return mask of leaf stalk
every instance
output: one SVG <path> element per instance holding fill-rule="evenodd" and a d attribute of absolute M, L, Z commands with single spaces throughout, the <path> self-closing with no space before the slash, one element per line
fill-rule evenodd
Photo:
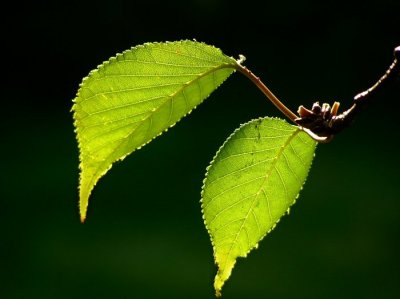
<path fill-rule="evenodd" d="M 236 69 L 244 75 L 253 82 L 274 105 L 289 119 L 294 123 L 296 124 L 295 120 L 299 117 L 294 113 L 279 100 L 271 91 L 260 79 L 260 78 L 253 74 L 247 67 L 243 66 L 239 63 L 238 62 Z"/>
<path fill-rule="evenodd" d="M 340 132 L 351 124 L 358 113 L 365 104 L 371 101 L 371 99 L 390 83 L 394 81 L 400 74 L 400 45 L 394 49 L 394 60 L 385 73 L 375 84 L 366 90 L 358 94 L 354 97 L 352 106 L 338 115 L 339 103 L 335 102 L 331 108 L 329 104 L 325 103 L 321 106 L 317 101 L 310 110 L 301 105 L 298 110 L 299 116 L 294 113 L 279 100 L 265 85 L 265 84 L 246 67 L 241 65 L 242 59 L 236 62 L 236 69 L 252 81 L 277 108 L 288 118 L 317 142 L 324 143 L 330 142 L 336 134 Z"/>

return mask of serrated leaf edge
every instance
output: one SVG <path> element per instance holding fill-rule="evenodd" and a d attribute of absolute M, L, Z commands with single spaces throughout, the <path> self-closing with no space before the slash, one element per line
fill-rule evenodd
<path fill-rule="evenodd" d="M 79 104 L 75 101 L 79 98 L 81 90 L 86 81 L 90 80 L 94 74 L 102 71 L 107 66 L 115 61 L 120 57 L 132 52 L 137 49 L 144 48 L 149 46 L 182 43 L 180 44 L 189 43 L 199 43 L 209 47 L 213 48 L 223 55 L 228 56 L 223 53 L 222 50 L 214 46 L 206 44 L 207 43 L 188 40 L 181 40 L 179 41 L 173 41 L 146 43 L 132 47 L 110 58 L 97 66 L 96 69 L 91 70 L 87 76 L 83 78 L 79 86 L 76 96 L 73 100 L 73 105 L 71 109 L 73 113 L 74 124 L 79 152 L 79 168 L 81 172 L 83 168 L 82 157 L 82 148 L 81 144 L 80 131 L 77 125 L 79 121 L 76 117 L 76 113 L 75 108 Z M 121 161 L 134 152 L 140 149 L 167 131 L 183 118 L 192 113 L 192 111 L 196 109 L 198 105 L 196 105 L 174 123 L 147 142 L 137 147 L 130 153 L 112 162 L 109 167 L 102 172 L 98 173 L 98 177 L 96 182 L 91 181 L 91 187 L 88 191 L 88 199 L 98 182 L 112 167 L 115 162 Z M 226 63 L 215 68 L 196 78 L 195 81 L 215 71 L 225 68 L 232 68 L 232 75 L 235 71 L 238 63 L 233 57 L 228 57 L 232 59 L 232 64 Z M 79 201 L 78 205 L 81 211 L 81 222 L 85 221 L 88 203 L 84 209 L 83 214 Z M 80 174 L 78 191 L 80 191 L 82 178 Z M 210 92 L 199 104 L 200 104 L 206 100 L 211 94 Z M 224 79 L 214 90 L 218 89 L 225 81 Z M 174 93 L 172 96 L 178 93 L 188 85 L 184 85 L 179 91 Z M 167 97 L 171 99 L 171 96 Z"/>
<path fill-rule="evenodd" d="M 210 231 L 207 225 L 206 220 L 204 214 L 204 206 L 203 197 L 205 185 L 208 177 L 208 173 L 210 168 L 219 154 L 225 146 L 236 133 L 245 126 L 251 123 L 256 122 L 261 120 L 272 119 L 281 121 L 286 123 L 286 121 L 280 118 L 274 117 L 258 117 L 260 118 L 253 119 L 247 122 L 242 124 L 237 128 L 229 136 L 218 150 L 207 167 L 205 176 L 201 190 L 201 200 L 200 198 L 202 218 L 206 229 L 210 237 L 211 243 L 213 248 L 214 262 L 217 266 L 215 245 Z M 313 162 L 315 155 L 315 150 L 309 167 L 305 178 L 303 183 L 300 188 L 299 192 L 293 201 L 286 211 L 273 225 L 263 236 L 261 236 L 257 244 L 246 252 L 244 257 L 246 257 L 253 249 L 257 249 L 260 243 L 277 225 L 280 221 L 282 217 L 289 214 L 291 208 L 296 202 L 305 184 Z M 216 297 L 221 297 L 221 289 L 216 289 Z M 300 127 L 294 126 L 299 130 L 293 133 L 299 133 L 299 131 L 302 131 Z M 233 264 L 232 270 L 236 263 L 237 259 L 236 259 Z"/>

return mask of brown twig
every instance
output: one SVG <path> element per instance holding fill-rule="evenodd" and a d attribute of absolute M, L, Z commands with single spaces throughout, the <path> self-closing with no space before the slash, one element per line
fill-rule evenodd
<path fill-rule="evenodd" d="M 307 133 L 315 140 L 321 143 L 327 143 L 331 141 L 336 134 L 340 132 L 351 124 L 358 113 L 365 104 L 369 102 L 381 90 L 393 81 L 400 73 L 400 45 L 394 49 L 394 61 L 382 77 L 371 87 L 355 96 L 353 100 L 353 105 L 342 113 L 338 114 L 340 103 L 336 101 L 332 107 L 326 103 L 320 105 L 319 102 L 314 103 L 311 109 L 308 109 L 303 106 L 299 107 L 298 111 L 299 117 L 287 107 L 267 88 L 263 82 L 246 67 L 241 64 L 245 59 L 242 55 L 237 62 L 236 69 L 252 81 L 264 94 L 283 114 Z"/>
<path fill-rule="evenodd" d="M 371 87 L 355 96 L 351 107 L 340 114 L 337 114 L 339 105 L 339 103 L 335 102 L 331 109 L 330 104 L 323 103 L 322 108 L 318 102 L 314 103 L 312 108 L 308 109 L 303 106 L 299 107 L 298 112 L 300 117 L 295 119 L 295 122 L 300 126 L 306 129 L 310 136 L 321 143 L 320 138 L 327 137 L 321 142 L 329 142 L 334 136 L 352 123 L 355 117 L 361 109 L 375 97 L 380 91 L 393 82 L 400 73 L 400 45 L 394 49 L 394 60 L 393 62 L 383 76 Z M 314 134 L 310 134 L 311 131 Z"/>

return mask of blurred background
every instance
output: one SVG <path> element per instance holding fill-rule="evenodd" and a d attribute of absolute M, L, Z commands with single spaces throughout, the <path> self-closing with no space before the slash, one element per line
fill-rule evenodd
<path fill-rule="evenodd" d="M 354 95 L 370 86 L 382 75 L 393 59 L 392 51 L 400 42 L 399 0 L 361 1 L 247 1 L 236 4 L 227 0 L 160 1 L 73 1 L 38 1 L 20 2 L 2 8 L 2 95 L 0 185 L 0 298 L 215 298 L 212 283 L 216 271 L 208 235 L 204 227 L 199 204 L 201 187 L 206 167 L 221 144 L 239 124 L 261 116 L 282 116 L 245 77 L 235 74 L 190 115 L 162 136 L 114 167 L 99 183 L 92 194 L 87 223 L 80 225 L 77 206 L 78 153 L 70 109 L 81 79 L 99 64 L 116 53 L 145 42 L 193 39 L 217 46 L 230 56 L 244 54 L 247 58 L 246 64 L 285 103 L 295 111 L 301 103 L 309 106 L 315 101 L 341 101 L 343 107 L 348 107 Z M 335 138 L 331 144 L 319 146 L 310 175 L 297 203 L 278 225 L 245 260 L 240 259 L 223 290 L 223 298 L 398 298 L 400 291 L 400 218 L 398 128 L 400 89 L 398 80 L 365 109 L 352 126 Z"/>

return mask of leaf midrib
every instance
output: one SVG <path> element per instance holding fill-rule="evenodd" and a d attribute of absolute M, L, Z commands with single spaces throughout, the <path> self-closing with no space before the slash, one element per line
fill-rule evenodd
<path fill-rule="evenodd" d="M 253 210 L 253 207 L 261 191 L 264 190 L 264 185 L 266 181 L 271 174 L 277 163 L 280 157 L 284 152 L 284 151 L 293 139 L 300 131 L 301 130 L 297 129 L 291 134 L 290 135 L 288 139 L 281 148 L 278 153 L 276 158 L 272 163 L 265 176 L 265 178 L 260 188 L 255 195 L 255 196 L 247 213 L 243 221 L 241 226 L 236 234 L 235 238 L 231 245 L 227 255 L 225 259 L 224 267 L 220 268 L 223 269 L 221 273 L 225 271 L 226 264 L 231 254 L 232 250 L 234 246 L 237 242 L 237 240 L 242 231 L 247 220 L 250 214 Z M 251 248 L 248 249 L 251 250 Z"/>
<path fill-rule="evenodd" d="M 166 100 L 158 107 L 142 120 L 140 124 L 129 134 L 121 140 L 121 141 L 108 156 L 100 165 L 97 169 L 95 173 L 92 175 L 88 185 L 90 189 L 88 193 L 89 195 L 94 186 L 92 181 L 95 181 L 99 174 L 99 170 L 104 168 L 104 165 L 109 163 L 108 158 L 112 156 L 118 149 L 120 149 L 123 143 L 138 130 L 138 128 L 142 126 L 148 118 L 152 117 L 154 114 L 171 100 L 172 101 L 175 96 L 186 89 L 189 86 L 195 82 L 208 75 L 219 70 L 227 68 L 233 68 L 235 71 L 235 63 L 230 64 L 228 63 L 224 63 L 217 66 L 201 74 L 197 77 L 187 83 L 182 84 L 182 87 L 175 92 L 171 95 L 166 97 Z M 144 145 L 149 142 L 143 144 L 136 147 L 133 151 L 135 151 L 139 147 Z M 117 159 L 112 162 L 120 159 L 120 158 Z M 186 114 L 182 116 L 183 118 Z M 82 162 L 82 156 L 81 159 Z"/>

